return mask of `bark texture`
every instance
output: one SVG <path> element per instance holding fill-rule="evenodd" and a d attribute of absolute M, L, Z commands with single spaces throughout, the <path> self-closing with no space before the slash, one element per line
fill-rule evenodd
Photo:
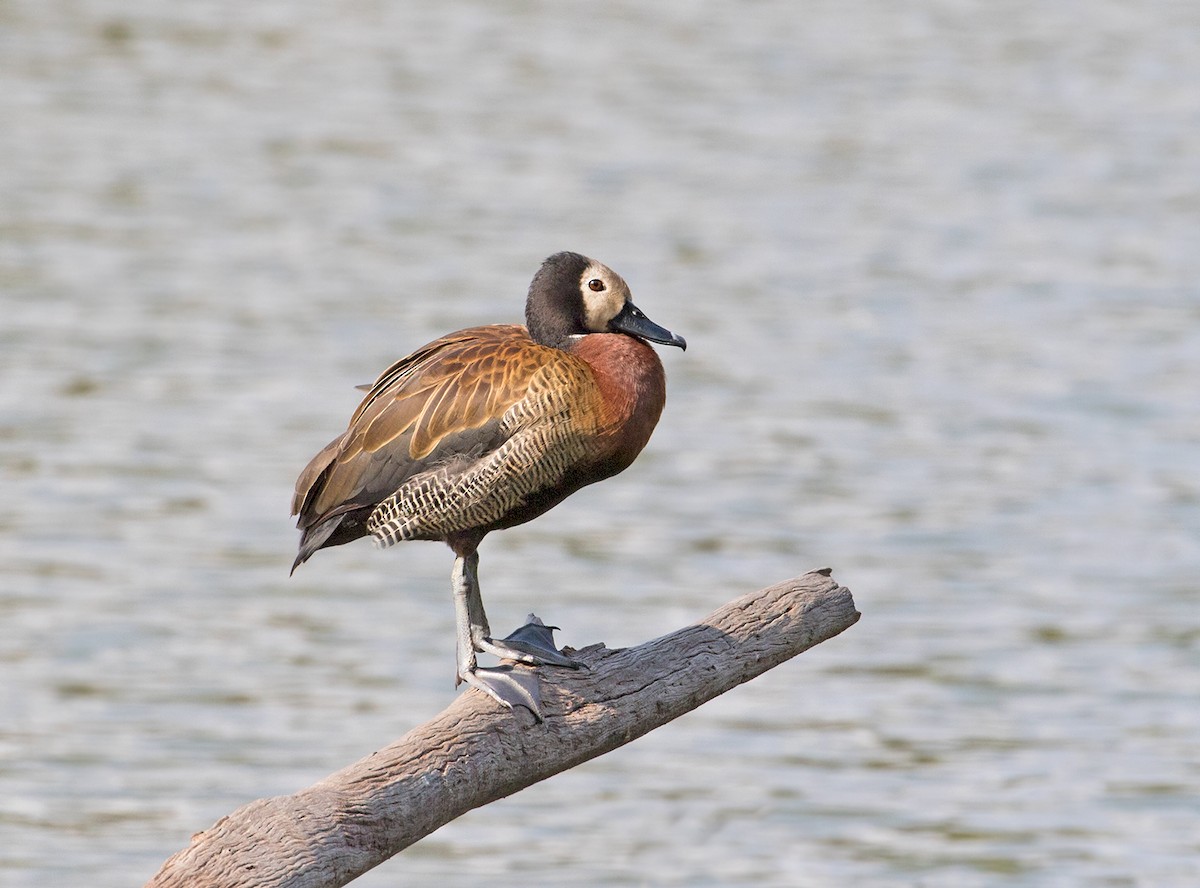
<path fill-rule="evenodd" d="M 609 650 L 600 643 L 572 654 L 592 668 L 576 671 L 545 667 L 540 670 L 544 721 L 538 724 L 527 710 L 508 712 L 480 692 L 461 693 L 445 711 L 390 745 L 295 794 L 250 802 L 193 837 L 190 846 L 168 859 L 146 888 L 328 888 L 342 886 L 460 815 L 621 746 L 850 627 L 859 617 L 849 590 L 831 579 L 829 569 L 821 569 L 743 596 L 719 608 L 701 622 L 633 648 Z"/>

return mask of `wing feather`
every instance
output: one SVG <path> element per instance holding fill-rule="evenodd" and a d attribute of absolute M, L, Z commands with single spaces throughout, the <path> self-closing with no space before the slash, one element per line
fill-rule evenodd
<path fill-rule="evenodd" d="M 524 398 L 538 367 L 559 357 L 563 353 L 533 343 L 522 325 L 496 325 L 468 329 L 440 338 L 396 362 L 379 376 L 353 415 L 347 430 L 319 453 L 299 477 L 292 506 L 300 527 L 306 530 L 349 511 L 372 508 L 413 475 L 458 455 L 490 451 L 501 444 L 500 420 L 512 405 Z"/>

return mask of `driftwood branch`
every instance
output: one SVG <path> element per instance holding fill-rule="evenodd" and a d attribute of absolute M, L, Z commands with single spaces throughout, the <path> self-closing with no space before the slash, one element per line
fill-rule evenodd
<path fill-rule="evenodd" d="M 341 886 L 463 814 L 621 746 L 850 627 L 859 617 L 849 590 L 833 581 L 827 568 L 746 595 L 718 609 L 701 622 L 634 648 L 610 650 L 599 644 L 575 653 L 591 670 L 543 669 L 541 683 L 545 721 L 537 724 L 527 710 L 506 711 L 478 691 L 463 692 L 441 714 L 389 746 L 295 794 L 255 801 L 242 807 L 193 837 L 191 845 L 169 859 L 146 887 L 265 888 L 325 888 Z"/>

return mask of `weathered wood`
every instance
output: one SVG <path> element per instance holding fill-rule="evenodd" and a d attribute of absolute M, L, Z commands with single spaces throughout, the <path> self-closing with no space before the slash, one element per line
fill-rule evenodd
<path fill-rule="evenodd" d="M 480 692 L 464 692 L 442 713 L 390 745 L 296 794 L 259 800 L 243 806 L 194 837 L 190 846 L 168 859 L 146 888 L 327 888 L 341 886 L 464 813 L 621 746 L 850 627 L 859 617 L 851 595 L 823 569 L 746 595 L 722 607 L 701 622 L 634 648 L 610 650 L 599 644 L 575 653 L 591 670 L 542 669 L 543 722 L 538 724 L 527 710 L 506 711 Z"/>

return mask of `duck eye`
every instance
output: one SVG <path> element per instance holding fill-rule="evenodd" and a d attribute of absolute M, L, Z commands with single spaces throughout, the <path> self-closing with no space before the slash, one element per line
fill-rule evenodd
<path fill-rule="evenodd" d="M 599 292 L 605 289 L 604 283 L 599 279 L 593 279 L 588 282 L 589 289 L 595 292 Z"/>

